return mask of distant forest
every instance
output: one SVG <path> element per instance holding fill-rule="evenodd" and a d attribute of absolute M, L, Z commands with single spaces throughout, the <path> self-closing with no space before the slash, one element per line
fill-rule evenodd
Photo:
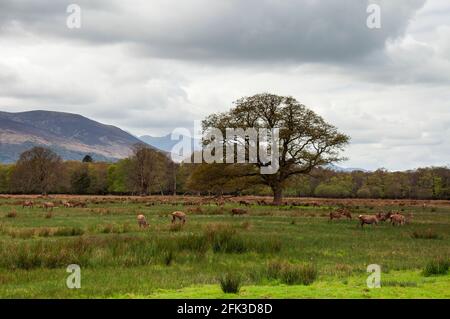
<path fill-rule="evenodd" d="M 150 194 L 237 195 L 260 195 L 271 196 L 273 191 L 267 186 L 256 184 L 250 179 L 228 178 L 225 164 L 175 164 L 165 155 L 143 146 L 136 146 L 133 155 L 116 163 L 95 162 L 87 155 L 82 162 L 74 161 L 62 161 L 58 155 L 45 148 L 35 148 L 22 154 L 17 163 L 0 165 L 0 194 L 49 194 L 53 193 L 102 195 L 111 194 L 146 195 Z M 355 171 L 351 172 L 338 172 L 327 169 L 317 168 L 307 175 L 297 175 L 288 180 L 284 186 L 284 195 L 298 197 L 408 199 L 450 199 L 450 169 L 446 167 L 430 167 L 401 172 L 389 172 L 382 169 L 372 172 Z"/>

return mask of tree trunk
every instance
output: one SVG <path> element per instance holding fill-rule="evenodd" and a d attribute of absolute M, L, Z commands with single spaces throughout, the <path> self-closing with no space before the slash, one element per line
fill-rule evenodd
<path fill-rule="evenodd" d="M 283 189 L 281 185 L 274 185 L 273 187 L 272 185 L 273 195 L 273 203 L 276 205 L 281 205 L 283 197 Z"/>

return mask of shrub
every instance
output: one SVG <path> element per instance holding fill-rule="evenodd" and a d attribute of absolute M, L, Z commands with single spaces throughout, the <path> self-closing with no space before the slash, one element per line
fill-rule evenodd
<path fill-rule="evenodd" d="M 231 273 L 227 273 L 219 278 L 220 285 L 223 292 L 226 293 L 232 293 L 236 294 L 239 293 L 241 287 L 242 277 L 236 274 Z"/>
<path fill-rule="evenodd" d="M 450 263 L 449 260 L 443 258 L 439 258 L 428 262 L 423 271 L 423 275 L 425 276 L 438 275 L 444 275 L 448 273 L 450 267 Z"/>

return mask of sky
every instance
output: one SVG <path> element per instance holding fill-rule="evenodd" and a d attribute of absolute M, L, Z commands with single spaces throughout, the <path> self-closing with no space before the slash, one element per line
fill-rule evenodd
<path fill-rule="evenodd" d="M 209 114 L 228 110 L 238 98 L 265 92 L 294 97 L 351 137 L 351 142 L 343 154 L 349 159 L 340 166 L 370 169 L 406 170 L 419 167 L 450 165 L 450 2 L 446 0 L 344 0 L 338 1 L 320 0 L 131 0 L 0 0 L 0 110 L 14 112 L 40 109 L 77 113 L 104 123 L 115 125 L 135 135 L 163 136 L 177 127 L 192 128 L 194 120 L 200 120 Z M 373 13 L 366 10 L 371 3 L 380 7 L 380 28 L 367 28 L 367 18 Z M 69 28 L 66 21 L 74 16 L 67 9 L 73 2 L 81 8 L 80 28 Z"/>

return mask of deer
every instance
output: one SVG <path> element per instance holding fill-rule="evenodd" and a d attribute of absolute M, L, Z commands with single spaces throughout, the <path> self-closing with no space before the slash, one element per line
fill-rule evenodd
<path fill-rule="evenodd" d="M 378 220 L 376 215 L 359 215 L 358 219 L 360 220 L 361 226 L 362 227 L 366 224 L 376 225 L 378 224 Z"/>
<path fill-rule="evenodd" d="M 392 216 L 392 212 L 384 213 L 379 212 L 376 216 L 379 221 L 383 221 L 383 222 L 387 220 Z"/>
<path fill-rule="evenodd" d="M 147 221 L 144 215 L 140 214 L 137 216 L 137 220 L 139 228 L 145 228 L 149 227 L 149 223 Z"/>
<path fill-rule="evenodd" d="M 25 201 L 22 205 L 23 208 L 28 207 L 29 207 L 33 208 L 34 206 L 34 205 L 33 201 Z"/>
<path fill-rule="evenodd" d="M 74 205 L 67 201 L 64 201 L 63 204 L 64 207 L 69 208 L 74 207 Z"/>
<path fill-rule="evenodd" d="M 184 224 L 185 224 L 186 220 L 186 214 L 184 212 L 178 211 L 174 211 L 176 212 L 171 213 L 172 219 L 172 223 L 175 223 L 177 219 Z"/>
<path fill-rule="evenodd" d="M 353 219 L 352 218 L 350 211 L 346 209 L 339 209 L 335 212 L 330 212 L 329 217 L 330 221 L 334 219 L 339 219 L 345 216 L 346 217 L 349 219 Z"/>
<path fill-rule="evenodd" d="M 397 213 L 390 216 L 391 223 L 393 226 L 400 225 L 404 225 L 406 222 L 406 217 L 402 215 Z"/>
<path fill-rule="evenodd" d="M 237 215 L 245 215 L 249 212 L 247 210 L 238 208 L 234 208 L 231 210 L 231 214 L 232 216 Z"/>

